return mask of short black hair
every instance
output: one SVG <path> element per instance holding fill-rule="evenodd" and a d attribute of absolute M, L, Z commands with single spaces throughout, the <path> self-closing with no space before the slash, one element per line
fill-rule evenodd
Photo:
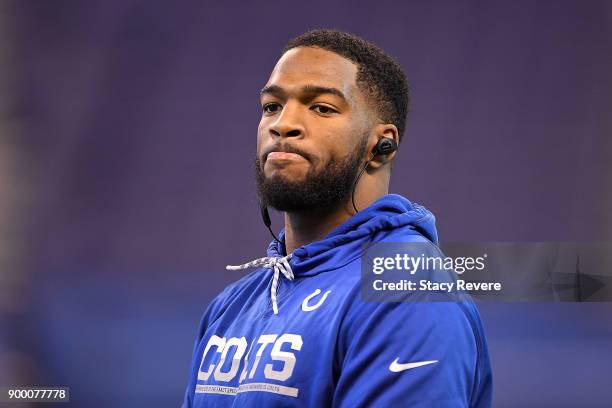
<path fill-rule="evenodd" d="M 283 54 L 289 50 L 298 47 L 318 47 L 335 53 L 355 63 L 358 67 L 356 82 L 361 90 L 372 103 L 383 123 L 390 123 L 397 126 L 400 143 L 405 129 L 409 100 L 409 91 L 407 78 L 400 65 L 387 53 L 375 45 L 361 38 L 349 33 L 332 29 L 316 29 L 305 33 L 289 41 L 283 50 Z"/>

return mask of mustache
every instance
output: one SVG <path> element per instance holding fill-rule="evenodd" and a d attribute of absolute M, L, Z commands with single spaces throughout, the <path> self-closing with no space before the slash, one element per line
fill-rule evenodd
<path fill-rule="evenodd" d="M 298 148 L 289 144 L 280 144 L 280 143 L 272 146 L 264 151 L 260 159 L 264 163 L 267 159 L 268 154 L 274 151 L 278 152 L 282 152 L 298 154 L 308 160 L 310 159 L 309 154 Z"/>

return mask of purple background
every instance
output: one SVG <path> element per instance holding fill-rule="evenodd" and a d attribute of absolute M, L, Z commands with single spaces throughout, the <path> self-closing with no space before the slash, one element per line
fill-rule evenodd
<path fill-rule="evenodd" d="M 224 266 L 263 256 L 270 238 L 259 217 L 251 168 L 259 116 L 258 95 L 287 40 L 313 27 L 334 27 L 358 34 L 387 50 L 404 66 L 413 87 L 408 127 L 393 171 L 391 190 L 424 205 L 436 214 L 442 241 L 579 241 L 612 240 L 612 137 L 612 4 L 608 1 L 299 2 L 172 2 L 124 0 L 91 2 L 47 1 L 12 2 L 9 8 L 14 56 L 11 60 L 12 95 L 8 119 L 19 126 L 5 135 L 17 158 L 14 179 L 28 199 L 11 214 L 25 241 L 19 272 L 26 276 L 14 290 L 22 301 L 17 309 L 3 315 L 13 325 L 2 347 L 20 358 L 23 371 L 8 378 L 26 384 L 71 385 L 75 407 L 177 406 L 182 398 L 198 319 L 212 297 L 241 274 L 224 270 Z M 612 360 L 611 304 L 481 304 L 494 368 L 495 407 L 592 407 L 608 405 Z M 273 227 L 281 229 L 281 217 L 273 214 Z"/>

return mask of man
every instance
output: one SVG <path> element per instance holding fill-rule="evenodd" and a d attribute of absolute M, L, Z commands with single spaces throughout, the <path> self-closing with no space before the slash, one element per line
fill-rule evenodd
<path fill-rule="evenodd" d="M 388 191 L 392 163 L 403 134 L 408 104 L 408 86 L 400 66 L 380 49 L 350 34 L 332 30 L 313 30 L 289 42 L 261 93 L 262 115 L 258 130 L 255 170 L 261 204 L 285 212 L 285 227 L 268 248 L 268 257 L 229 269 L 257 269 L 229 286 L 210 304 L 200 324 L 184 407 L 327 407 L 488 407 L 491 399 L 491 374 L 487 348 L 478 314 L 472 302 L 367 302 L 360 297 L 360 261 L 363 245 L 381 242 L 425 242 L 435 248 L 437 238 L 433 215 L 424 208 Z M 266 209 L 263 216 L 269 226 Z"/>

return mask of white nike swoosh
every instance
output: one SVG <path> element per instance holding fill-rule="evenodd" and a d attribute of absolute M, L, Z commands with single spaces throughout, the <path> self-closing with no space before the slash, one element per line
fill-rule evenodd
<path fill-rule="evenodd" d="M 398 358 L 397 358 L 390 364 L 389 369 L 392 372 L 400 372 L 406 370 L 415 368 L 431 364 L 436 363 L 439 361 L 437 360 L 425 361 L 405 363 L 400 364 L 398 361 Z"/>

